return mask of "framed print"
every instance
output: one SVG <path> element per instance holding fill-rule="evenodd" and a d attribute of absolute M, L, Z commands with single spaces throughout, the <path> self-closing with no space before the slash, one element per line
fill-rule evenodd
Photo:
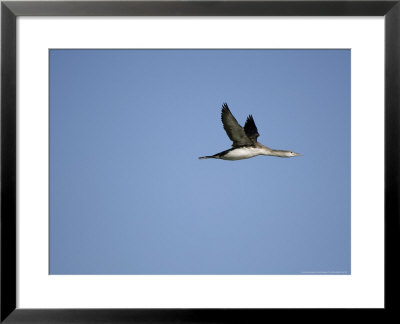
<path fill-rule="evenodd" d="M 399 2 L 395 1 L 128 1 L 124 2 L 2 1 L 2 56 L 1 153 L 2 158 L 1 239 L 1 320 L 7 322 L 244 322 L 278 311 L 297 315 L 325 310 L 335 315 L 344 309 L 366 316 L 384 316 L 396 310 L 398 281 L 395 268 L 399 246 L 398 181 Z"/>

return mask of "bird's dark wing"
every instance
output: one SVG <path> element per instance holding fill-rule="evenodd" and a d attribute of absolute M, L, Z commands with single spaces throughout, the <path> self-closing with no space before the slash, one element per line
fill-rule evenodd
<path fill-rule="evenodd" d="M 230 111 L 226 103 L 224 103 L 222 107 L 221 116 L 222 123 L 225 130 L 228 136 L 231 140 L 233 142 L 232 147 L 238 147 L 248 145 L 252 145 L 253 141 L 247 136 L 245 131 L 239 124 Z"/>
<path fill-rule="evenodd" d="M 252 115 L 249 115 L 246 121 L 244 128 L 244 130 L 246 134 L 254 143 L 257 142 L 257 138 L 259 137 L 259 134 L 253 118 Z"/>

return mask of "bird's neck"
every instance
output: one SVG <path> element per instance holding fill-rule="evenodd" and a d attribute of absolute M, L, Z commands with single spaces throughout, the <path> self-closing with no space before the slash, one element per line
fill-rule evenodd
<path fill-rule="evenodd" d="M 272 149 L 268 151 L 265 155 L 281 157 L 287 157 L 291 156 L 289 154 L 290 151 L 282 150 L 274 150 Z"/>
<path fill-rule="evenodd" d="M 275 150 L 265 146 L 263 144 L 259 143 L 257 143 L 256 146 L 261 149 L 262 153 L 261 154 L 268 156 L 287 157 L 291 156 L 289 155 L 290 151 L 284 150 Z"/>

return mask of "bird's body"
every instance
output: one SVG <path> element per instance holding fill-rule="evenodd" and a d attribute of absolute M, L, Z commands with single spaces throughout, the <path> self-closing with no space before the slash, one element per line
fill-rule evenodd
<path fill-rule="evenodd" d="M 213 158 L 227 160 L 238 160 L 251 158 L 258 155 L 262 155 L 263 153 L 267 153 L 267 151 L 262 147 L 258 145 L 254 145 L 250 146 L 244 146 L 236 148 L 232 148 L 222 152 L 216 154 L 212 156 L 199 157 L 201 158 L 199 159 L 209 158 Z"/>
<path fill-rule="evenodd" d="M 228 136 L 233 141 L 232 148 L 213 155 L 200 157 L 199 159 L 206 159 L 210 158 L 228 160 L 232 161 L 246 159 L 261 155 L 283 157 L 299 156 L 300 154 L 291 151 L 281 150 L 273 150 L 256 141 L 259 135 L 258 131 L 252 116 L 250 115 L 247 119 L 244 127 L 241 127 L 228 108 L 227 104 L 223 104 L 222 108 L 221 117 L 224 128 Z"/>
<path fill-rule="evenodd" d="M 251 158 L 255 156 L 260 155 L 263 153 L 263 149 L 259 147 L 253 146 L 245 146 L 243 147 L 235 148 L 225 151 L 227 153 L 220 155 L 221 160 L 222 159 L 229 160 L 238 160 Z"/>

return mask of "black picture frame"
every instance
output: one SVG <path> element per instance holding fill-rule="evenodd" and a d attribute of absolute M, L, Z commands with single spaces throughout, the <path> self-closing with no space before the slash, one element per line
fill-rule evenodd
<path fill-rule="evenodd" d="M 400 0 L 388 1 L 384 0 L 360 1 L 313 0 L 309 1 L 294 0 L 224 1 L 165 1 L 1 1 L 1 242 L 1 260 L 0 321 L 6 323 L 125 323 L 160 322 L 189 323 L 210 322 L 214 323 L 229 322 L 249 323 L 269 320 L 270 315 L 283 314 L 305 319 L 322 321 L 324 315 L 342 320 L 343 312 L 357 314 L 359 320 L 364 317 L 371 319 L 383 320 L 382 316 L 392 315 L 399 309 L 399 269 L 398 264 L 400 252 L 399 181 L 400 143 L 399 139 L 400 105 Z M 16 134 L 16 20 L 17 16 L 384 16 L 385 20 L 385 305 L 384 309 L 22 309 L 16 308 L 16 201 Z"/>

